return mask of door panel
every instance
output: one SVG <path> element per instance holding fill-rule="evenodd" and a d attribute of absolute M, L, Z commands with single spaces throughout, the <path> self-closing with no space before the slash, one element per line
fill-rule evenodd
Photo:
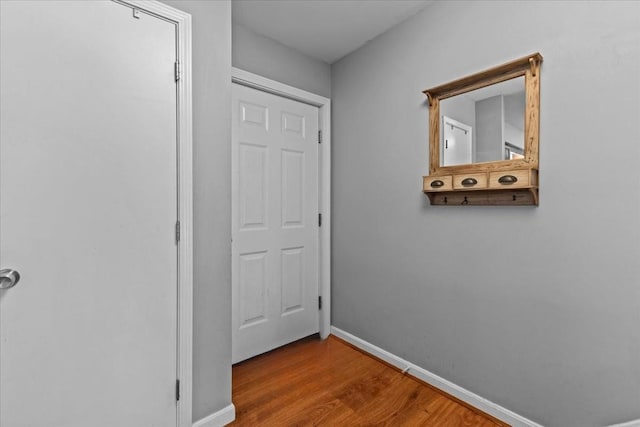
<path fill-rule="evenodd" d="M 242 86 L 233 84 L 232 208 L 233 334 L 233 363 L 237 362 L 314 333 L 318 332 L 318 222 L 318 108 Z"/>
<path fill-rule="evenodd" d="M 303 268 L 304 262 L 304 247 L 283 249 L 281 254 L 282 266 L 282 302 L 281 311 L 283 315 L 291 314 L 304 309 L 304 290 L 303 286 L 304 282 L 304 272 Z"/>
<path fill-rule="evenodd" d="M 173 72 L 176 50 L 175 25 L 143 13 L 135 20 L 130 8 L 111 2 L 49 2 L 1 2 L 1 25 L 0 236 L 0 267 L 19 270 L 23 278 L 17 286 L 0 292 L 0 423 L 3 427 L 40 426 L 62 427 L 167 426 L 176 425 L 177 250 L 173 233 L 177 210 L 176 89 Z"/>
<path fill-rule="evenodd" d="M 240 222 L 239 226 L 241 230 L 263 228 L 267 228 L 267 203 L 268 197 L 267 188 L 268 184 L 267 169 L 267 148 L 263 146 L 258 146 L 245 143 L 241 143 L 239 147 L 239 173 L 242 178 L 239 183 L 238 190 L 240 217 Z"/>
<path fill-rule="evenodd" d="M 239 256 L 238 285 L 239 286 L 240 328 L 245 328 L 266 321 L 268 316 L 267 301 L 267 286 L 266 273 L 267 269 L 266 265 L 268 260 L 266 251 L 254 253 L 246 253 Z"/>
<path fill-rule="evenodd" d="M 304 196 L 305 162 L 305 153 L 301 151 L 289 150 L 281 150 L 282 174 L 281 178 L 282 184 L 282 205 L 281 209 L 282 223 L 282 227 L 300 227 L 304 226 L 303 218 L 305 197 Z"/>

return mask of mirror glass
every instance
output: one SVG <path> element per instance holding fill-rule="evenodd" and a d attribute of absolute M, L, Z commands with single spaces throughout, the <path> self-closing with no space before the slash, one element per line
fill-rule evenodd
<path fill-rule="evenodd" d="M 525 90 L 524 76 L 519 77 L 441 100 L 440 105 L 440 166 L 447 166 L 524 158 Z"/>

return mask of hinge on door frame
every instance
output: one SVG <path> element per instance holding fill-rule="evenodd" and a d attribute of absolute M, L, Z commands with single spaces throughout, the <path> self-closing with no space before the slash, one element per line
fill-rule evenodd
<path fill-rule="evenodd" d="M 322 130 L 318 130 L 318 143 L 321 144 L 322 142 Z"/>
<path fill-rule="evenodd" d="M 176 61 L 174 64 L 174 74 L 175 80 L 177 83 L 180 79 L 180 65 L 179 61 Z"/>
<path fill-rule="evenodd" d="M 175 389 L 176 395 L 176 401 L 179 401 L 180 399 L 180 381 L 178 378 L 176 381 L 176 391 Z"/>
<path fill-rule="evenodd" d="M 320 212 L 318 215 L 318 226 L 321 227 L 322 225 L 322 215 Z"/>
<path fill-rule="evenodd" d="M 319 296 L 318 299 L 318 309 L 321 310 L 322 310 L 322 296 Z"/>
<path fill-rule="evenodd" d="M 181 230 L 180 221 L 176 221 L 175 228 L 175 236 L 176 242 L 177 244 L 180 240 L 181 234 Z"/>

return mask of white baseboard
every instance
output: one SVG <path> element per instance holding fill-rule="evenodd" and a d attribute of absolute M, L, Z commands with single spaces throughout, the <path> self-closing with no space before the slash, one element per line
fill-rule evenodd
<path fill-rule="evenodd" d="M 334 326 L 331 326 L 331 333 L 337 337 L 374 356 L 439 389 L 504 422 L 509 424 L 514 427 L 542 427 L 541 425 L 519 415 L 461 387 L 445 379 L 372 344 Z M 628 425 L 612 426 L 610 427 L 637 427 L 634 425 Z"/>
<path fill-rule="evenodd" d="M 235 408 L 232 403 L 224 408 L 206 417 L 201 419 L 193 424 L 193 427 L 221 427 L 227 425 L 235 420 Z"/>
<path fill-rule="evenodd" d="M 635 420 L 623 423 L 607 426 L 610 427 L 640 427 L 640 419 L 637 419 Z"/>

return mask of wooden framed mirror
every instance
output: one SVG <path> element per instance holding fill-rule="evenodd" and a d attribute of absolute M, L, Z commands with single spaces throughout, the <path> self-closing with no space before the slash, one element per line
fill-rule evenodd
<path fill-rule="evenodd" d="M 504 64 L 424 91 L 429 101 L 429 176 L 423 177 L 423 189 L 433 204 L 446 205 L 538 205 L 538 195 L 540 68 L 542 57 L 538 52 Z"/>

